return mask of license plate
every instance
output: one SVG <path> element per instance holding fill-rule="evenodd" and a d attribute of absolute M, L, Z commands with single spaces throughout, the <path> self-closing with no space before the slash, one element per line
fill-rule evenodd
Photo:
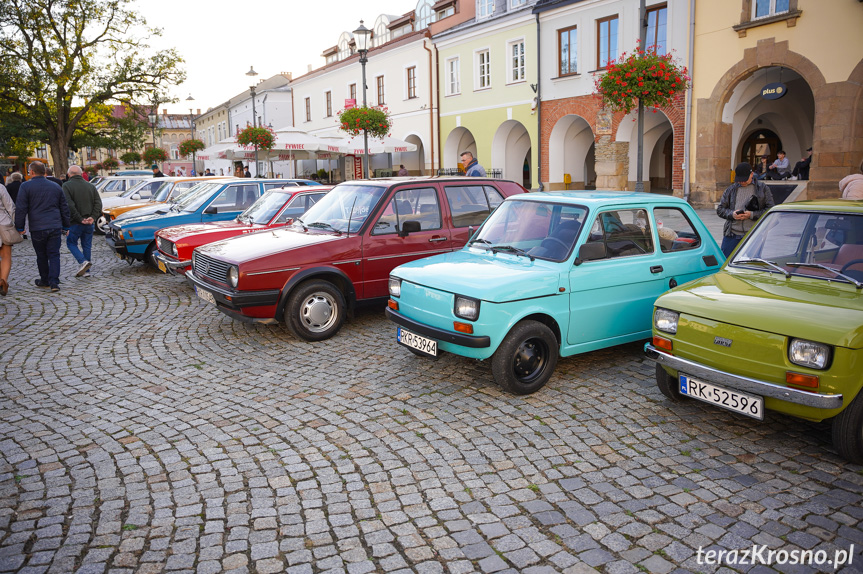
<path fill-rule="evenodd" d="M 212 293 L 208 291 L 201 289 L 196 286 L 195 289 L 197 296 L 204 301 L 214 305 L 217 304 Z"/>
<path fill-rule="evenodd" d="M 157 265 L 158 269 L 164 273 L 168 273 L 165 263 L 160 260 L 157 260 Z"/>
<path fill-rule="evenodd" d="M 763 397 L 751 395 L 694 379 L 680 373 L 679 378 L 680 390 L 682 394 L 755 419 L 763 420 Z"/>
<path fill-rule="evenodd" d="M 437 341 L 423 337 L 399 327 L 397 330 L 397 341 L 401 344 L 414 349 L 424 354 L 435 357 L 437 356 Z"/>

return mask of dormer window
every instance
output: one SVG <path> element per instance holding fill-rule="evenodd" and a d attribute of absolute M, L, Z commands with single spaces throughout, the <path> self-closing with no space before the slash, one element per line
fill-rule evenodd
<path fill-rule="evenodd" d="M 476 19 L 484 19 L 490 17 L 494 12 L 494 0 L 477 0 L 476 13 Z"/>

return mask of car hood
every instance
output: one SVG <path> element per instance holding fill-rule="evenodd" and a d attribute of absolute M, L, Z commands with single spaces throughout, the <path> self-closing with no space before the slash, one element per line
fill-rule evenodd
<path fill-rule="evenodd" d="M 850 284 L 796 276 L 787 279 L 780 274 L 744 270 L 722 271 L 689 283 L 661 296 L 656 302 L 656 306 L 721 322 L 791 337 L 800 337 L 818 342 L 856 349 L 863 347 L 863 293 Z"/>
<path fill-rule="evenodd" d="M 234 220 L 203 223 L 192 223 L 174 226 L 162 229 L 157 233 L 162 237 L 171 241 L 175 242 L 187 236 L 211 233 L 219 233 L 231 230 L 258 231 L 266 228 L 266 226 L 262 224 L 249 225 L 245 223 L 240 223 Z"/>
<path fill-rule="evenodd" d="M 353 246 L 350 251 L 355 260 L 360 249 L 354 244 L 362 239 L 355 235 L 349 237 L 317 232 L 301 232 L 284 229 L 273 229 L 269 231 L 248 234 L 212 243 L 198 248 L 199 252 L 236 264 L 242 264 L 310 246 L 319 246 L 328 243 L 342 241 L 347 249 L 349 245 Z M 307 256 L 298 257 L 293 253 L 291 259 L 294 264 L 304 264 L 310 262 L 326 263 L 328 259 L 315 249 L 310 249 Z M 338 259 L 337 249 L 331 253 Z M 266 267 L 272 260 L 261 263 Z M 281 257 L 278 262 L 272 263 L 279 266 Z"/>
<path fill-rule="evenodd" d="M 480 253 L 478 249 L 465 249 L 455 252 L 438 255 L 404 264 L 393 270 L 392 274 L 404 280 L 434 289 L 498 303 L 528 298 L 557 295 L 562 284 L 558 264 L 538 259 L 531 261 L 526 257 L 503 253 L 493 254 L 489 251 Z"/>
<path fill-rule="evenodd" d="M 162 203 L 157 203 L 147 202 L 145 203 L 140 203 L 138 207 L 134 205 L 122 206 L 124 210 L 129 209 L 116 218 L 119 221 L 126 221 L 132 218 L 138 218 L 147 215 L 155 214 L 158 211 L 168 211 L 169 205 Z"/>

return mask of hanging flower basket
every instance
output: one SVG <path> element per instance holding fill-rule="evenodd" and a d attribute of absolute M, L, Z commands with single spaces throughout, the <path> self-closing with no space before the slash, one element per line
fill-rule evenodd
<path fill-rule="evenodd" d="M 182 156 L 188 156 L 194 153 L 205 149 L 205 145 L 204 142 L 198 139 L 189 139 L 182 141 L 179 145 L 179 154 Z"/>
<path fill-rule="evenodd" d="M 690 80 L 686 67 L 682 67 L 674 61 L 671 54 L 658 55 L 652 50 L 639 49 L 629 54 L 624 53 L 616 60 L 608 65 L 605 71 L 594 73 L 596 91 L 601 97 L 604 106 L 613 110 L 628 113 L 638 107 L 639 98 L 647 107 L 663 107 L 669 105 L 676 96 L 687 89 Z"/>
<path fill-rule="evenodd" d="M 102 169 L 107 170 L 111 170 L 117 168 L 119 165 L 118 161 L 112 157 L 109 157 L 101 162 Z"/>
<path fill-rule="evenodd" d="M 340 129 L 346 132 L 352 136 L 356 136 L 362 134 L 364 130 L 372 137 L 381 139 L 389 135 L 392 129 L 392 120 L 389 115 L 387 107 L 360 107 L 358 108 L 352 108 L 342 111 L 339 116 Z"/>
<path fill-rule="evenodd" d="M 141 154 L 137 152 L 131 151 L 133 152 L 127 152 L 120 156 L 121 161 L 125 164 L 136 165 L 141 162 Z"/>
<path fill-rule="evenodd" d="M 83 168 L 83 171 L 87 172 L 91 177 L 96 175 L 98 171 L 97 166 L 95 165 L 90 165 L 92 166 L 87 166 Z"/>
<path fill-rule="evenodd" d="M 267 150 L 271 150 L 275 144 L 275 135 L 272 129 L 265 127 L 256 127 L 248 126 L 237 134 L 237 142 L 246 149 L 253 149 L 256 145 L 258 149 Z"/>
<path fill-rule="evenodd" d="M 144 152 L 142 156 L 145 162 L 151 164 L 156 163 L 160 163 L 168 160 L 168 153 L 164 149 L 157 147 L 153 148 L 147 148 Z"/>

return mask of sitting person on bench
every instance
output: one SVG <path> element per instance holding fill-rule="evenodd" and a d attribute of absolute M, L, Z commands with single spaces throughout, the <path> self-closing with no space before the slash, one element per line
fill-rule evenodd
<path fill-rule="evenodd" d="M 781 150 L 777 152 L 777 158 L 769 167 L 766 179 L 775 180 L 783 180 L 788 179 L 791 175 L 790 161 L 786 157 L 786 153 Z"/>
<path fill-rule="evenodd" d="M 795 180 L 808 180 L 812 153 L 812 147 L 808 148 L 806 157 L 797 162 L 796 163 L 792 172 L 790 179 Z"/>

